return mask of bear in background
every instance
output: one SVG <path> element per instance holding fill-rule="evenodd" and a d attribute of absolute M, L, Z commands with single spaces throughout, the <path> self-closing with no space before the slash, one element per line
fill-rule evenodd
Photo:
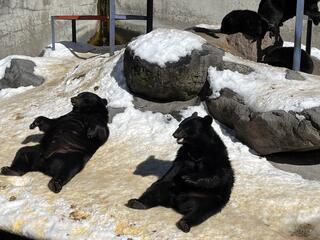
<path fill-rule="evenodd" d="M 271 46 L 263 50 L 262 55 L 263 53 L 262 63 L 265 63 L 270 65 L 280 67 L 284 67 L 293 70 L 293 65 L 294 47 L 283 47 Z M 305 51 L 301 49 L 301 60 L 300 71 L 307 73 L 312 74 L 314 69 L 314 64 L 312 59 L 310 55 Z"/>
<path fill-rule="evenodd" d="M 95 94 L 88 92 L 83 92 L 72 98 L 71 101 L 73 107 L 72 111 L 58 118 L 51 119 L 41 116 L 37 117 L 30 126 L 30 130 L 38 127 L 40 131 L 45 133 L 39 144 L 34 146 L 27 146 L 19 149 L 10 167 L 4 167 L 0 170 L 3 175 L 16 176 L 21 176 L 30 171 L 38 171 L 52 177 L 48 185 L 49 189 L 56 193 L 60 192 L 63 186 L 69 182 L 75 175 L 83 169 L 85 165 L 98 148 L 107 141 L 109 134 L 108 125 L 107 127 L 108 119 L 107 100 L 101 98 Z"/>
<path fill-rule="evenodd" d="M 229 200 L 234 182 L 234 173 L 228 157 L 227 149 L 221 139 L 215 132 L 211 125 L 213 120 L 211 116 L 199 117 L 195 112 L 192 116 L 187 118 L 181 122 L 178 128 L 173 135 L 181 146 L 171 167 L 164 176 L 150 186 L 142 195 L 139 199 L 132 199 L 128 201 L 127 206 L 136 209 L 146 209 L 158 206 L 169 207 L 184 215 L 176 224 L 178 228 L 184 232 L 189 232 L 190 228 L 201 223 L 213 215 L 221 211 Z"/>
<path fill-rule="evenodd" d="M 221 29 L 208 29 L 200 27 L 194 27 L 187 30 L 192 30 L 196 32 L 202 32 L 212 36 L 216 37 L 215 33 L 232 34 L 238 33 L 240 32 L 249 36 L 254 40 L 252 41 L 262 40 L 269 29 L 268 22 L 264 19 L 257 13 L 253 11 L 249 10 L 234 10 L 227 14 L 223 19 L 221 23 Z"/>
<path fill-rule="evenodd" d="M 288 19 L 292 18 L 296 15 L 296 11 L 297 1 L 295 0 L 261 0 L 259 6 L 258 11 L 259 15 L 267 21 L 269 25 L 270 30 L 275 34 L 279 35 L 280 31 L 280 27 L 284 25 L 282 24 L 288 20 Z M 320 14 L 319 10 L 318 5 L 319 0 L 305 0 L 304 9 L 304 14 L 311 18 L 314 24 L 318 25 L 320 21 Z"/>

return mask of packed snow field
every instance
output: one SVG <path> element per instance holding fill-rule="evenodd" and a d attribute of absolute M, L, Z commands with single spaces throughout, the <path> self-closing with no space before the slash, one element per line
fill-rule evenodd
<path fill-rule="evenodd" d="M 127 208 L 124 204 L 130 199 L 138 196 L 153 182 L 169 168 L 179 146 L 171 135 L 180 123 L 170 115 L 148 112 L 142 112 L 134 108 L 133 97 L 127 90 L 123 70 L 123 49 L 110 58 L 107 54 L 94 56 L 85 60 L 76 58 L 63 45 L 59 45 L 55 54 L 48 49 L 43 58 L 28 58 L 35 62 L 39 68 L 38 74 L 46 78 L 46 82 L 41 86 L 17 92 L 8 89 L 6 95 L 0 97 L 0 132 L 0 144 L 2 148 L 0 156 L 0 166 L 5 166 L 10 164 L 17 150 L 25 144 L 34 144 L 39 132 L 35 130 L 31 131 L 27 128 L 36 116 L 43 115 L 49 117 L 57 117 L 71 110 L 70 98 L 83 91 L 90 91 L 108 99 L 110 108 L 125 108 L 124 112 L 115 115 L 110 125 L 110 138 L 95 154 L 82 172 L 72 179 L 58 195 L 48 191 L 47 184 L 50 178 L 39 173 L 29 173 L 22 177 L 12 177 L 0 176 L 0 228 L 38 239 L 202 239 L 271 239 L 320 239 L 320 183 L 303 179 L 298 175 L 281 171 L 275 168 L 264 158 L 257 156 L 254 152 L 234 138 L 232 131 L 216 122 L 211 125 L 221 137 L 228 149 L 230 159 L 236 175 L 236 181 L 229 204 L 219 213 L 186 234 L 175 228 L 175 222 L 181 217 L 172 210 L 159 207 L 145 211 L 139 211 Z M 185 118 L 197 111 L 201 117 L 207 114 L 205 108 L 202 104 L 180 112 Z M 227 71 L 220 73 L 211 68 L 211 85 L 214 78 L 229 79 Z M 8 66 L 10 59 L 0 61 L 0 73 L 4 71 L 2 66 Z M 283 76 L 283 70 L 274 69 L 273 76 Z M 244 76 L 230 76 L 231 79 Z"/>

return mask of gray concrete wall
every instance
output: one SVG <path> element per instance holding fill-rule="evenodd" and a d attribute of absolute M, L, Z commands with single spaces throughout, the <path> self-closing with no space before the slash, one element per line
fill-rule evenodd
<path fill-rule="evenodd" d="M 50 15 L 71 15 L 75 14 L 80 15 L 85 15 L 96 14 L 96 4 L 97 0 L 0 0 L 0 59 L 9 55 L 16 54 L 35 56 L 39 54 L 44 47 L 51 43 L 51 34 Z M 79 41 L 86 41 L 94 32 L 96 25 L 96 21 L 77 21 L 78 37 Z M 56 24 L 57 41 L 67 40 L 71 40 L 71 21 L 58 21 Z"/>
<path fill-rule="evenodd" d="M 224 16 L 232 10 L 241 9 L 247 9 L 257 11 L 260 0 L 154 0 L 155 26 L 172 26 L 182 28 L 193 26 L 200 23 L 215 24 L 219 24 Z M 119 13 L 138 14 L 145 14 L 147 0 L 117 0 L 117 10 Z M 294 41 L 294 20 L 289 20 L 281 30 L 284 39 L 288 41 Z M 314 27 L 313 46 L 320 47 L 320 27 L 316 26 Z"/>

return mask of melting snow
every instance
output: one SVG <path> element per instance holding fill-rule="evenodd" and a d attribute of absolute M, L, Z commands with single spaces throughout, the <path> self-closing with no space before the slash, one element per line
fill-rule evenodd
<path fill-rule="evenodd" d="M 190 55 L 193 50 L 199 50 L 203 47 L 201 46 L 207 41 L 201 37 L 190 32 L 174 29 L 164 29 L 160 28 L 149 33 L 145 35 L 140 36 L 135 40 L 127 45 L 134 51 L 135 56 L 139 56 L 140 58 L 152 63 L 158 64 L 159 66 L 164 67 L 167 62 L 177 62 L 180 58 L 185 56 Z"/>
<path fill-rule="evenodd" d="M 166 239 L 233 239 L 237 240 L 258 239 L 274 239 L 287 240 L 302 236 L 306 239 L 319 239 L 320 231 L 320 183 L 303 179 L 298 175 L 275 169 L 266 159 L 253 154 L 251 150 L 234 138 L 232 132 L 215 121 L 212 125 L 225 143 L 236 175 L 236 181 L 230 202 L 222 211 L 185 235 L 174 226 L 180 215 L 169 209 L 159 207 L 145 211 L 137 211 L 124 206 L 128 199 L 137 197 L 169 167 L 179 147 L 172 136 L 179 123 L 170 115 L 148 112 L 141 112 L 133 107 L 132 97 L 127 90 L 122 71 L 123 51 L 118 51 L 113 58 L 103 54 L 70 66 L 63 72 L 57 68 L 50 68 L 47 81 L 41 86 L 12 97 L 0 99 L 1 108 L 0 113 L 0 144 L 2 148 L 0 156 L 0 165 L 4 166 L 10 164 L 17 150 L 22 147 L 26 137 L 40 132 L 28 130 L 28 126 L 35 116 L 41 115 L 52 117 L 64 114 L 71 110 L 70 97 L 82 91 L 91 91 L 108 98 L 112 107 L 124 107 L 125 111 L 116 115 L 110 125 L 110 137 L 107 143 L 102 146 L 88 163 L 84 170 L 68 183 L 59 194 L 52 194 L 46 186 L 50 178 L 38 173 L 29 173 L 22 177 L 12 177 L 0 176 L 0 228 L 35 238 L 46 239 Z M 220 80 L 215 89 L 222 87 L 222 80 L 235 84 L 238 79 L 243 79 L 237 85 L 248 84 L 251 91 L 260 85 L 250 85 L 250 81 L 261 81 L 269 77 L 282 79 L 285 73 L 281 71 L 268 72 L 266 67 L 255 67 L 256 72 L 248 76 L 226 71 L 222 72 L 210 69 L 211 78 Z M 205 106 L 199 105 L 182 111 L 182 116 L 187 117 L 195 111 L 201 116 L 206 115 Z M 278 82 L 274 80 L 277 87 Z"/>
<path fill-rule="evenodd" d="M 258 112 L 264 112 L 274 110 L 294 111 L 299 112 L 305 109 L 320 106 L 320 81 L 319 77 L 301 73 L 306 79 L 305 81 L 293 80 L 289 80 L 285 78 L 286 73 L 286 69 L 282 68 L 277 68 L 264 64 L 260 64 L 247 61 L 229 54 L 225 55 L 224 60 L 226 60 L 245 64 L 253 68 L 255 71 L 247 75 L 230 71 L 231 70 L 220 71 L 213 67 L 209 67 L 209 78 L 211 87 L 213 91 L 212 99 L 220 96 L 220 90 L 224 88 L 228 88 L 242 96 L 247 104 L 254 110 Z"/>

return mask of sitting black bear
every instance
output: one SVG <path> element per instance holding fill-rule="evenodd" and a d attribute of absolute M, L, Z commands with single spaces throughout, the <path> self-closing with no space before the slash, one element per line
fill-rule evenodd
<path fill-rule="evenodd" d="M 185 232 L 189 232 L 192 226 L 200 224 L 211 216 L 221 211 L 229 200 L 234 181 L 234 173 L 228 158 L 227 150 L 223 142 L 211 127 L 212 119 L 211 115 L 203 118 L 197 116 L 197 113 L 193 115 L 181 122 L 178 128 L 173 135 L 182 146 L 179 150 L 172 166 L 164 176 L 150 186 L 142 196 L 138 199 L 132 199 L 128 201 L 127 206 L 136 209 L 148 209 L 159 205 L 172 208 L 184 215 L 182 219 L 177 222 L 177 227 Z"/>
<path fill-rule="evenodd" d="M 30 129 L 38 128 L 45 133 L 39 144 L 34 146 L 29 146 L 21 148 L 17 153 L 10 167 L 3 167 L 1 170 L 2 175 L 21 176 L 30 171 L 39 171 L 47 175 L 52 177 L 48 185 L 49 189 L 56 193 L 60 192 L 63 186 L 68 182 L 79 172 L 83 169 L 85 165 L 98 148 L 105 143 L 109 135 L 108 125 L 107 127 L 108 119 L 107 101 L 92 93 L 84 92 L 70 99 L 73 106 L 72 111 L 67 114 L 55 119 L 51 119 L 41 116 L 37 117 L 30 126 Z"/>

